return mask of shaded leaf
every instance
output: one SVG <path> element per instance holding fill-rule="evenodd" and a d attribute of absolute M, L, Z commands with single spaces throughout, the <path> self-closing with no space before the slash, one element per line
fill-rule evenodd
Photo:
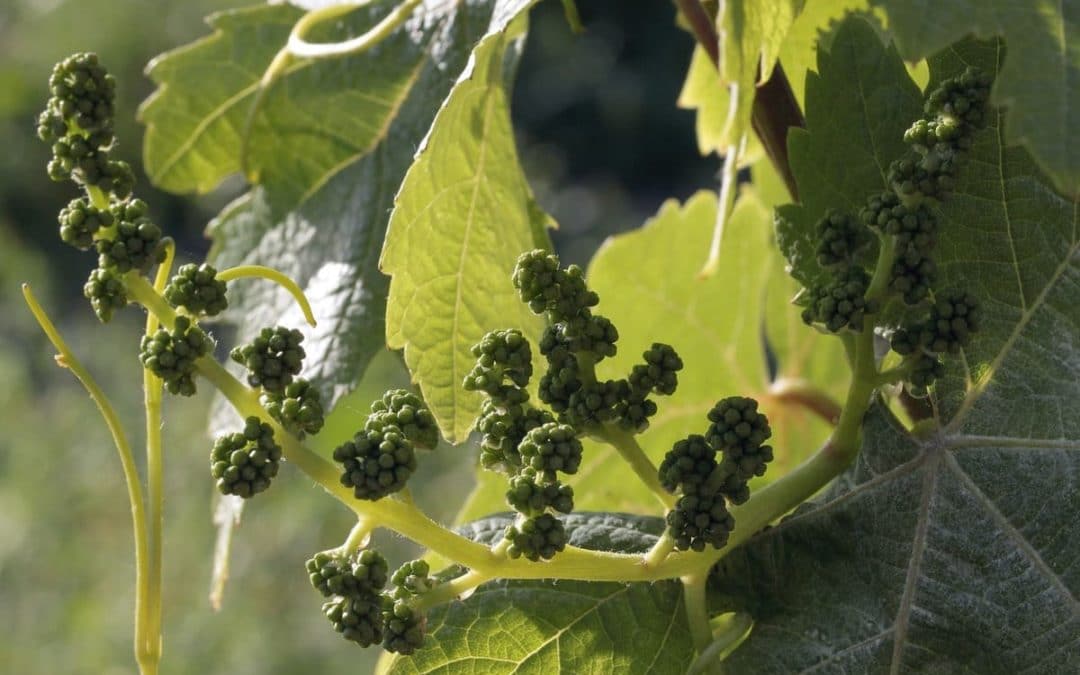
<path fill-rule="evenodd" d="M 940 207 L 942 234 L 939 255 L 945 285 L 958 285 L 980 297 L 987 319 L 971 348 L 966 350 L 932 392 L 940 428 L 915 438 L 878 405 L 865 422 L 863 451 L 855 464 L 823 497 L 726 558 L 715 582 L 723 608 L 744 608 L 756 617 L 752 635 L 728 661 L 733 672 L 888 672 L 1061 673 L 1080 669 L 1080 522 L 1080 419 L 1075 413 L 1080 394 L 1080 240 L 1076 205 L 1060 198 L 1023 148 L 1007 148 L 1000 115 L 976 137 L 970 154 L 961 160 L 957 189 Z M 930 59 L 932 84 L 973 64 L 993 74 L 1003 61 L 1001 45 L 968 40 Z"/>
<path fill-rule="evenodd" d="M 922 113 L 922 94 L 909 77 L 896 50 L 883 45 L 870 25 L 860 18 L 850 17 L 837 31 L 830 50 L 818 51 L 818 73 L 808 73 L 806 81 L 806 130 L 792 129 L 789 135 L 789 151 L 792 170 L 798 182 L 802 203 L 779 208 L 777 212 L 777 240 L 789 263 L 792 276 L 805 285 L 812 285 L 823 273 L 816 261 L 813 226 L 829 207 L 857 215 L 867 198 L 886 189 L 888 164 L 906 151 L 902 132 Z"/>
<path fill-rule="evenodd" d="M 1056 189 L 1067 195 L 1077 196 L 1080 191 L 1080 139 L 1073 131 L 1080 126 L 1080 53 L 1074 47 L 1080 36 L 1080 3 L 1070 0 L 1053 3 L 1028 3 L 1005 0 L 937 0 L 933 2 L 902 0 L 872 0 L 887 11 L 890 29 L 903 56 L 910 60 L 923 58 L 970 34 L 986 37 L 1003 36 L 1009 51 L 992 92 L 992 102 L 1005 108 L 1004 138 L 1007 145 L 1021 144 L 1030 152 L 1038 166 L 1047 173 Z"/>

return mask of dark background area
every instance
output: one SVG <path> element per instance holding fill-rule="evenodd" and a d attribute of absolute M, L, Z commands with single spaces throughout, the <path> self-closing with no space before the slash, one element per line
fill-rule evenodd
<path fill-rule="evenodd" d="M 70 375 L 52 366 L 52 352 L 19 298 L 19 283 L 29 280 L 71 344 L 112 397 L 140 449 L 140 371 L 136 356 L 141 317 L 126 311 L 106 327 L 98 324 L 80 292 L 93 261 L 58 242 L 56 213 L 75 193 L 69 184 L 52 184 L 44 173 L 49 150 L 33 136 L 36 115 L 47 97 L 46 82 L 53 63 L 74 51 L 97 51 L 120 82 L 118 133 L 122 155 L 140 174 L 141 129 L 134 120 L 136 107 L 153 89 L 142 72 L 150 57 L 207 34 L 203 15 L 240 4 L 231 0 L 3 0 L 0 7 L 0 317 L 0 514 L 0 673 L 131 673 L 132 572 L 130 515 L 115 452 L 94 408 Z M 714 185 L 717 160 L 697 155 L 693 113 L 674 108 L 693 43 L 675 24 L 672 4 L 581 0 L 585 34 L 571 34 L 558 0 L 545 0 L 534 10 L 532 29 L 512 103 L 522 159 L 540 202 L 562 225 L 553 238 L 565 260 L 584 264 L 608 234 L 638 227 L 664 200 Z M 209 444 L 202 433 L 209 396 L 204 392 L 194 399 L 166 401 L 166 556 L 165 673 L 228 673 L 368 672 L 377 653 L 348 645 L 327 627 L 301 567 L 312 552 L 338 544 L 351 526 L 349 514 L 290 470 L 276 490 L 247 511 L 236 541 L 230 584 L 221 613 L 212 613 L 206 600 L 214 535 L 210 520 L 212 487 L 204 466 Z M 244 187 L 236 180 L 207 197 L 162 194 L 141 177 L 135 191 L 150 203 L 153 216 L 189 256 L 201 256 L 210 244 L 203 236 L 204 224 Z M 471 481 L 469 464 L 453 452 L 441 454 L 428 470 L 429 492 L 417 485 L 418 499 L 438 517 L 449 518 L 457 506 L 443 495 L 464 495 Z M 397 556 L 411 555 L 400 541 L 386 540 Z M 374 369 L 391 378 L 394 368 Z"/>

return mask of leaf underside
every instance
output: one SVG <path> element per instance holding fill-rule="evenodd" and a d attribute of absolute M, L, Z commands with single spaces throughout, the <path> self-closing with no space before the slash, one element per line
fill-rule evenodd
<path fill-rule="evenodd" d="M 957 189 L 938 209 L 943 234 L 937 255 L 944 287 L 960 286 L 980 297 L 988 320 L 972 346 L 950 364 L 948 373 L 931 394 L 939 430 L 914 438 L 880 405 L 867 417 L 861 458 L 825 495 L 727 557 L 714 578 L 719 608 L 748 610 L 756 619 L 752 635 L 728 660 L 731 672 L 881 672 L 1062 673 L 1080 669 L 1080 524 L 1075 517 L 1080 505 L 1080 311 L 1080 268 L 1077 205 L 1059 197 L 1024 149 L 1007 147 L 999 114 L 962 162 Z M 845 149 L 812 139 L 838 134 L 831 117 L 809 108 L 808 149 L 796 167 L 796 178 L 840 186 L 834 207 L 858 203 L 864 192 L 838 168 L 873 155 L 869 146 L 847 158 Z M 1001 44 L 966 40 L 931 58 L 931 85 L 972 65 L 996 74 L 1005 57 Z M 843 38 L 838 35 L 831 59 L 822 60 L 821 81 L 842 76 L 853 64 L 843 62 Z M 853 86 L 829 104 L 836 108 L 864 105 Z M 788 220 L 792 235 L 806 235 Z M 824 151 L 840 154 L 826 163 Z"/>
<path fill-rule="evenodd" d="M 1007 145 L 1022 144 L 1060 193 L 1080 198 L 1080 137 L 1074 131 L 1080 127 L 1080 55 L 1075 48 L 1080 35 L 1080 2 L 1069 0 L 1054 2 L 1016 2 L 1009 0 L 871 0 L 887 12 L 889 25 L 903 56 L 912 61 L 926 57 L 971 34 L 984 37 L 1003 36 L 1010 55 L 1004 60 L 992 94 L 992 101 L 1005 107 L 1004 138 Z"/>

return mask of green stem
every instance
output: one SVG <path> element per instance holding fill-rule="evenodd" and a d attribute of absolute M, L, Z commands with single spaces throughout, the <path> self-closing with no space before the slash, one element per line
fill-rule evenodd
<path fill-rule="evenodd" d="M 358 521 L 352 529 L 345 542 L 341 545 L 340 549 L 346 553 L 351 554 L 366 546 L 371 534 L 376 527 L 376 523 L 365 517 L 358 517 Z"/>
<path fill-rule="evenodd" d="M 687 671 L 687 675 L 700 675 L 704 673 L 715 672 L 715 666 L 729 649 L 738 644 L 752 627 L 753 621 L 749 614 L 740 612 L 734 615 L 727 626 L 713 632 L 713 640 L 705 650 L 701 652 Z"/>
<path fill-rule="evenodd" d="M 891 279 L 892 266 L 895 261 L 896 247 L 896 236 L 886 235 L 880 239 L 879 254 L 873 275 L 865 296 L 867 302 L 877 301 L 883 304 L 888 293 L 888 286 Z"/>
<path fill-rule="evenodd" d="M 712 641 L 712 631 L 710 626 L 707 605 L 706 590 L 708 571 L 706 570 L 698 574 L 682 577 L 683 592 L 690 633 L 696 651 L 700 654 L 707 648 Z"/>
<path fill-rule="evenodd" d="M 576 4 L 575 0 L 562 0 L 563 9 L 565 18 L 572 32 L 576 34 L 584 33 L 585 28 L 581 20 L 579 11 Z"/>
<path fill-rule="evenodd" d="M 163 477 L 162 444 L 162 382 L 151 371 L 144 369 L 143 380 L 146 428 L 147 492 L 147 533 L 148 547 L 147 576 L 147 597 L 142 609 L 142 624 L 146 627 L 139 648 L 145 661 L 160 662 L 162 653 L 162 634 L 161 625 L 162 605 L 163 525 Z M 156 329 L 154 316 L 149 314 L 147 322 L 148 333 Z"/>
<path fill-rule="evenodd" d="M 135 626 L 134 649 L 137 662 L 143 675 L 152 675 L 157 672 L 157 661 L 148 658 L 142 648 L 146 631 L 144 608 L 147 602 L 148 560 L 146 529 L 146 514 L 141 484 L 130 443 L 113 406 L 94 379 L 72 352 L 50 319 L 33 294 L 28 284 L 23 284 L 22 289 L 25 300 L 30 310 L 49 340 L 57 351 L 56 361 L 59 366 L 68 369 L 83 386 L 100 412 L 113 439 L 120 461 L 126 484 L 131 512 L 134 539 L 136 575 L 135 594 Z"/>
<path fill-rule="evenodd" d="M 711 277 L 719 270 L 721 247 L 724 231 L 734 208 L 739 160 L 745 148 L 747 136 L 743 134 L 737 143 L 731 145 L 725 150 L 721 176 L 721 182 L 718 197 L 718 210 L 707 259 L 697 276 L 700 279 Z M 729 122 L 735 118 L 735 109 L 738 100 L 736 83 L 729 84 L 731 108 L 728 115 Z"/>
<path fill-rule="evenodd" d="M 317 59 L 337 57 L 356 54 L 369 50 L 383 41 L 407 20 L 422 0 L 404 0 L 382 20 L 372 28 L 362 35 L 352 39 L 336 43 L 319 44 L 307 42 L 304 37 L 316 25 L 335 19 L 355 9 L 356 4 L 335 5 L 309 12 L 296 23 L 291 33 L 286 47 L 291 54 L 297 57 Z"/>
<path fill-rule="evenodd" d="M 666 491 L 660 483 L 658 469 L 647 456 L 633 435 L 612 425 L 605 425 L 595 433 L 596 437 L 613 446 L 627 463 L 638 477 L 653 493 L 666 510 L 672 508 L 675 502 L 675 497 Z"/>
<path fill-rule="evenodd" d="M 312 326 L 316 326 L 316 321 L 306 295 L 291 278 L 275 269 L 258 265 L 244 265 L 230 268 L 220 271 L 217 275 L 218 280 L 225 282 L 241 278 L 262 278 L 278 284 L 291 294 L 300 307 L 308 324 Z"/>
<path fill-rule="evenodd" d="M 459 599 L 485 582 L 493 578 L 492 575 L 472 570 L 465 574 L 442 584 L 419 596 L 410 603 L 415 610 L 425 612 L 434 607 Z"/>
<path fill-rule="evenodd" d="M 95 185 L 84 185 L 85 191 L 93 207 L 99 210 L 105 210 L 109 207 L 110 203 L 108 195 Z"/>
<path fill-rule="evenodd" d="M 143 624 L 145 628 L 141 641 L 141 647 L 145 662 L 153 662 L 155 670 L 161 660 L 163 648 L 162 624 L 164 495 L 163 474 L 162 406 L 163 382 L 149 370 L 143 369 L 143 382 L 146 432 L 147 492 L 147 532 L 148 548 L 146 601 L 143 606 Z M 168 280 L 175 254 L 175 244 L 170 237 L 163 240 L 166 255 L 155 276 L 154 288 L 158 293 L 162 292 Z M 154 314 L 148 313 L 144 332 L 149 335 L 157 330 L 159 322 Z"/>
<path fill-rule="evenodd" d="M 644 565 L 658 568 L 674 549 L 675 541 L 666 528 L 664 532 L 645 555 L 643 563 Z"/>
<path fill-rule="evenodd" d="M 261 408 L 256 392 L 245 386 L 211 358 L 205 357 L 197 362 L 198 372 L 220 390 L 242 416 L 257 415 L 272 426 L 288 460 L 359 516 L 367 518 L 485 576 L 513 579 L 563 578 L 590 581 L 653 581 L 702 574 L 714 563 L 772 521 L 806 500 L 844 469 L 859 450 L 859 426 L 873 390 L 873 335 L 868 331 L 856 337 L 856 376 L 834 435 L 817 454 L 784 477 L 762 489 L 748 503 L 731 508 L 737 524 L 727 547 L 719 551 L 670 553 L 659 565 L 647 565 L 643 555 L 592 551 L 569 546 L 552 560 L 538 564 L 524 559 L 512 559 L 442 527 L 413 505 L 394 499 L 364 501 L 355 499 L 350 489 L 341 485 L 337 466 L 311 450 L 286 431 Z M 625 456 L 641 479 L 659 495 L 663 494 L 665 505 L 674 498 L 662 491 L 656 470 L 632 436 L 618 429 L 604 428 L 602 436 Z M 127 277 L 129 295 L 159 317 L 163 324 L 171 328 L 177 314 L 141 276 Z"/>

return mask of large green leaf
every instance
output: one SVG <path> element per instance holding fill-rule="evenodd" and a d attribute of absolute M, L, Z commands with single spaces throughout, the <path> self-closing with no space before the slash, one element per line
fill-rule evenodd
<path fill-rule="evenodd" d="M 887 11 L 890 28 L 904 57 L 913 60 L 925 57 L 972 33 L 982 36 L 1003 36 L 1009 51 L 995 85 L 992 101 L 1006 107 L 1004 137 L 1007 145 L 1022 144 L 1030 151 L 1036 162 L 1051 178 L 1055 187 L 1066 195 L 1077 196 L 1080 192 L 1080 137 L 1074 131 L 1080 127 L 1080 49 L 1080 2 L 1069 0 L 1054 2 L 1016 2 L 1012 0 L 872 0 Z"/>
<path fill-rule="evenodd" d="M 426 2 L 418 7 L 404 26 L 368 52 L 332 59 L 293 61 L 257 102 L 261 78 L 303 12 L 288 5 L 264 5 L 221 13 L 210 17 L 213 35 L 154 59 L 147 72 L 160 87 L 145 103 L 140 115 L 148 127 L 144 147 L 145 166 L 152 182 L 175 192 L 208 191 L 229 175 L 243 169 L 250 181 L 267 187 L 266 197 L 278 213 L 308 201 L 344 169 L 375 152 L 391 135 L 396 118 L 410 115 L 418 94 L 438 103 L 446 91 L 442 85 L 431 88 L 431 66 L 449 66 L 441 75 L 455 78 L 461 67 L 452 65 L 486 32 L 489 19 L 496 31 L 531 3 L 526 0 L 489 1 L 473 3 Z M 326 41 L 347 39 L 365 31 L 396 3 L 379 2 L 356 10 L 331 25 L 314 31 L 311 39 Z"/>
<path fill-rule="evenodd" d="M 782 374 L 791 380 L 819 376 L 827 393 L 837 394 L 844 389 L 845 361 L 838 343 L 803 327 L 789 301 L 796 287 L 783 277 L 783 261 L 772 244 L 769 228 L 770 212 L 754 191 L 748 190 L 741 196 L 725 234 L 718 273 L 700 280 L 694 268 L 674 261 L 694 260 L 708 247 L 718 208 L 715 193 L 700 192 L 683 205 L 671 200 L 639 230 L 610 239 L 596 255 L 589 267 L 589 284 L 602 298 L 597 311 L 613 320 L 620 333 L 617 356 L 599 363 L 598 372 L 602 378 L 625 377 L 655 340 L 673 345 L 686 363 L 675 396 L 656 398 L 660 410 L 647 431 L 638 438 L 653 462 L 658 462 L 675 441 L 691 433 L 704 433 L 707 413 L 719 398 L 730 395 L 756 396 L 773 422 L 777 457 L 768 478 L 780 475 L 815 448 L 827 433 L 827 427 L 804 410 L 773 397 L 763 340 L 766 324 L 775 339 L 774 350 Z M 572 479 L 578 508 L 654 513 L 659 509 L 656 500 L 612 447 L 586 440 L 583 465 Z M 481 471 L 479 486 L 462 513 L 465 520 L 504 508 L 505 477 Z"/>
<path fill-rule="evenodd" d="M 830 49 L 818 51 L 818 73 L 810 72 L 806 79 L 806 130 L 792 129 L 789 136 L 789 151 L 791 166 L 799 184 L 800 204 L 781 207 L 777 213 L 777 237 L 795 279 L 808 285 L 824 273 L 817 264 L 813 240 L 814 224 L 829 207 L 857 214 L 868 196 L 879 193 L 888 187 L 886 176 L 889 163 L 904 153 L 903 132 L 922 112 L 922 95 L 908 75 L 896 50 L 883 45 L 872 27 L 863 19 L 851 17 L 838 29 Z"/>
<path fill-rule="evenodd" d="M 147 127 L 144 143 L 144 167 L 152 182 L 164 189 L 176 192 L 209 191 L 228 175 L 240 170 L 242 134 L 259 80 L 278 50 L 284 45 L 290 30 L 303 12 L 286 4 L 256 6 L 214 14 L 206 20 L 215 31 L 213 35 L 160 56 L 149 64 L 147 74 L 159 88 L 142 106 L 139 117 Z"/>
<path fill-rule="evenodd" d="M 550 220 L 535 203 L 518 161 L 510 118 L 508 83 L 520 44 L 522 22 L 485 38 L 475 49 L 471 61 L 438 114 L 396 198 L 379 267 L 392 278 L 387 305 L 386 339 L 391 348 L 404 349 L 406 362 L 448 441 L 462 440 L 468 434 L 479 411 L 481 396 L 462 388 L 464 376 L 475 364 L 470 349 L 491 328 L 520 328 L 530 335 L 538 335 L 543 325 L 518 298 L 510 279 L 514 264 L 520 253 L 547 244 L 546 226 Z"/>
<path fill-rule="evenodd" d="M 385 659 L 379 672 L 395 674 L 444 672 L 503 673 L 647 673 L 683 675 L 694 655 L 678 581 L 650 584 L 595 583 L 571 581 L 501 581 L 485 584 L 466 600 L 440 607 L 429 615 L 427 644 L 412 656 Z M 663 526 L 662 521 L 615 514 L 574 514 L 564 518 L 571 544 L 585 548 L 637 553 L 648 549 Z M 463 527 L 463 534 L 484 543 L 494 543 L 513 519 L 508 516 L 498 516 Z"/>
<path fill-rule="evenodd" d="M 987 318 L 983 329 L 933 393 L 939 428 L 913 437 L 879 405 L 867 419 L 862 454 L 854 467 L 822 498 L 726 558 L 716 580 L 726 608 L 742 608 L 755 615 L 755 631 L 730 660 L 732 672 L 883 672 L 1062 673 L 1080 670 L 1080 520 L 1080 417 L 1076 414 L 1080 391 L 1080 230 L 1077 205 L 1059 197 L 1024 149 L 1007 147 L 1000 114 L 976 136 L 971 154 L 960 162 L 958 187 L 939 210 L 943 235 L 938 258 L 946 285 L 959 285 L 981 298 Z M 932 82 L 959 73 L 970 64 L 995 73 L 1005 57 L 999 44 L 967 41 L 931 59 Z"/>
<path fill-rule="evenodd" d="M 413 161 L 413 152 L 429 132 L 436 114 L 461 73 L 479 36 L 502 32 L 516 15 L 530 7 L 530 0 L 491 0 L 457 5 L 433 2 L 418 9 L 423 31 L 409 24 L 401 31 L 425 58 L 408 97 L 395 112 L 377 146 L 328 179 L 316 193 L 295 208 L 283 210 L 273 206 L 273 186 L 259 186 L 226 209 L 209 227 L 214 240 L 212 259 L 219 268 L 240 264 L 261 264 L 277 268 L 292 277 L 310 298 L 318 324 L 314 329 L 305 325 L 293 298 L 279 287 L 264 281 L 247 280 L 231 283 L 229 321 L 238 325 L 237 342 L 247 341 L 265 325 L 284 324 L 305 332 L 306 368 L 303 374 L 321 389 L 328 408 L 358 383 L 371 359 L 384 346 L 386 298 L 389 284 L 377 265 L 395 195 Z M 235 413 L 220 399 L 210 426 L 215 430 L 235 427 Z M 231 528 L 242 507 L 242 500 L 227 498 L 219 512 L 223 528 Z M 257 36 L 262 9 L 242 13 Z M 365 72 L 381 67 L 376 60 L 351 75 L 362 90 Z M 212 56 L 227 60 L 205 65 L 212 70 L 228 70 L 228 53 Z M 206 42 L 214 43 L 213 37 L 188 49 L 210 58 Z M 257 52 L 259 40 L 244 43 Z M 186 91 L 187 96 L 198 97 L 199 92 Z M 309 116 L 314 125 L 322 117 Z M 367 414 L 366 407 L 358 412 L 360 418 Z"/>

